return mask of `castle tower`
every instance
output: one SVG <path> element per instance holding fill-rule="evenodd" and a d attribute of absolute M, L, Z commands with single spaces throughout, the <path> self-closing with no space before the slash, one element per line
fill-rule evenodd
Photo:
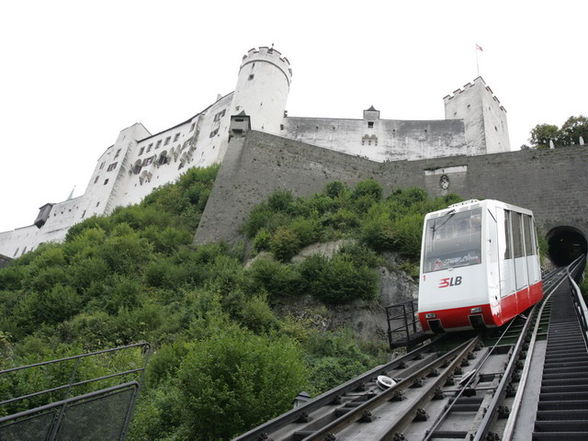
<path fill-rule="evenodd" d="M 477 77 L 472 83 L 468 83 L 461 89 L 457 89 L 453 93 L 443 98 L 445 106 L 445 119 L 463 119 L 465 128 L 465 140 L 469 148 L 467 152 L 471 155 L 506 152 L 511 150 L 510 146 L 506 114 L 506 110 L 481 77 Z"/>
<path fill-rule="evenodd" d="M 259 49 L 250 49 L 247 54 L 243 57 L 239 72 L 237 84 L 235 88 L 231 110 L 231 114 L 238 114 L 242 112 L 250 116 L 252 129 L 278 134 L 283 118 L 291 80 L 292 72 L 288 59 L 282 56 L 280 52 L 275 49 L 261 46 Z"/>

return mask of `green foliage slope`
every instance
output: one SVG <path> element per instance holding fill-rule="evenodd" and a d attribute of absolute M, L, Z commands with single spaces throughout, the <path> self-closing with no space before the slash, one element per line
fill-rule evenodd
<path fill-rule="evenodd" d="M 364 245 L 377 252 L 388 251 L 395 251 L 407 258 L 415 260 L 419 257 L 423 218 L 426 213 L 444 208 L 462 199 L 453 194 L 438 198 L 430 198 L 424 190 L 417 188 L 411 188 L 395 191 L 384 199 L 382 186 L 372 179 L 361 182 L 353 189 L 337 181 L 328 184 L 323 193 L 319 193 L 309 198 L 294 198 L 290 192 L 281 190 L 273 193 L 268 200 L 253 209 L 243 229 L 247 236 L 253 240 L 255 249 L 259 251 L 267 250 L 272 252 L 276 259 L 286 263 L 302 248 L 313 243 L 343 238 L 357 238 Z"/>
<path fill-rule="evenodd" d="M 279 296 L 311 294 L 326 303 L 343 303 L 359 298 L 369 301 L 377 293 L 377 252 L 403 244 L 402 253 L 414 256 L 415 236 L 401 226 L 401 213 L 385 211 L 394 208 L 419 221 L 422 211 L 438 203 L 416 190 L 400 192 L 384 200 L 380 185 L 370 180 L 350 190 L 340 183 L 331 183 L 324 193 L 307 199 L 294 199 L 289 193 L 277 193 L 253 212 L 246 226 L 260 249 L 271 249 L 280 260 L 259 259 L 249 268 L 244 268 L 241 249 L 219 244 L 191 247 L 191 241 L 216 175 L 216 168 L 189 170 L 176 184 L 164 186 L 147 197 L 141 204 L 118 209 L 109 217 L 90 218 L 70 229 L 64 244 L 45 244 L 0 271 L 0 367 L 20 365 L 145 340 L 155 347 L 130 436 L 132 440 L 207 440 L 228 439 L 288 409 L 295 394 L 304 389 L 315 395 L 382 362 L 380 347 L 367 348 L 357 343 L 349 331 L 324 332 L 296 319 L 275 316 L 268 300 Z M 30 372 L 15 381 L 0 380 L 1 398 L 50 387 L 68 381 L 66 372 Z M 303 245 L 340 237 L 361 237 L 361 243 L 346 246 L 331 257 L 315 256 L 297 264 L 285 262 Z M 80 368 L 87 377 L 108 374 L 118 367 L 138 366 L 140 359 L 122 356 L 114 361 L 88 362 Z M 380 245 L 377 237 L 389 237 L 389 244 Z M 42 401 L 28 401 L 26 406 L 40 405 Z M 413 201 L 408 209 L 402 205 L 408 200 Z M 390 221 L 396 230 L 388 231 Z"/>

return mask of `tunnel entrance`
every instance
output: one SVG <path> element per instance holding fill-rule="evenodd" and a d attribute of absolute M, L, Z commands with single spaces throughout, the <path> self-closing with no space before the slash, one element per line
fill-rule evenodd
<path fill-rule="evenodd" d="M 560 226 L 552 229 L 546 236 L 548 244 L 548 254 L 553 264 L 557 266 L 564 266 L 569 264 L 579 256 L 587 253 L 588 247 L 588 242 L 584 234 L 579 230 L 573 227 L 565 226 Z"/>

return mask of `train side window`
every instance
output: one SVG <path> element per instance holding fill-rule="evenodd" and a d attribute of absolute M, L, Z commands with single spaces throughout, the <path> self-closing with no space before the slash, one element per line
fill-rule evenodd
<path fill-rule="evenodd" d="M 524 257 L 524 247 L 522 233 L 522 215 L 517 212 L 511 212 L 512 222 L 513 249 L 514 258 Z"/>
<path fill-rule="evenodd" d="M 504 216 L 505 222 L 504 227 L 506 243 L 504 257 L 505 260 L 513 258 L 512 257 L 511 239 L 512 233 L 510 220 L 511 216 L 511 212 L 508 210 L 504 210 L 505 218 Z"/>
<path fill-rule="evenodd" d="M 532 225 L 532 230 L 534 245 L 535 255 L 539 255 L 539 245 L 538 240 L 537 231 L 534 221 Z"/>
<path fill-rule="evenodd" d="M 524 238 L 525 246 L 526 256 L 530 256 L 534 254 L 534 250 L 531 229 L 531 217 L 528 215 L 523 215 Z"/>

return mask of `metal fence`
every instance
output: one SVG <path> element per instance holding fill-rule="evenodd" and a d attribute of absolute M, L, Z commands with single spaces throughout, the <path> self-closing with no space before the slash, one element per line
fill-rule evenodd
<path fill-rule="evenodd" d="M 0 410 L 5 416 L 0 417 L 0 441 L 97 441 L 124 440 L 130 422 L 149 352 L 149 345 L 145 342 L 12 368 L 0 371 Z M 135 364 L 139 361 L 142 366 L 119 370 L 107 374 L 89 378 L 82 378 L 82 363 L 96 357 L 112 357 L 131 350 L 141 351 L 139 357 L 130 358 Z M 31 370 L 46 369 L 45 375 L 58 383 L 42 390 L 35 390 L 13 397 L 3 396 L 14 382 L 21 383 L 28 378 L 40 378 L 26 376 Z M 60 384 L 59 378 L 68 378 L 67 382 Z M 110 364 L 111 360 L 102 360 L 103 364 Z M 10 378 L 19 375 L 23 378 Z M 134 381 L 127 381 L 134 376 Z"/>

